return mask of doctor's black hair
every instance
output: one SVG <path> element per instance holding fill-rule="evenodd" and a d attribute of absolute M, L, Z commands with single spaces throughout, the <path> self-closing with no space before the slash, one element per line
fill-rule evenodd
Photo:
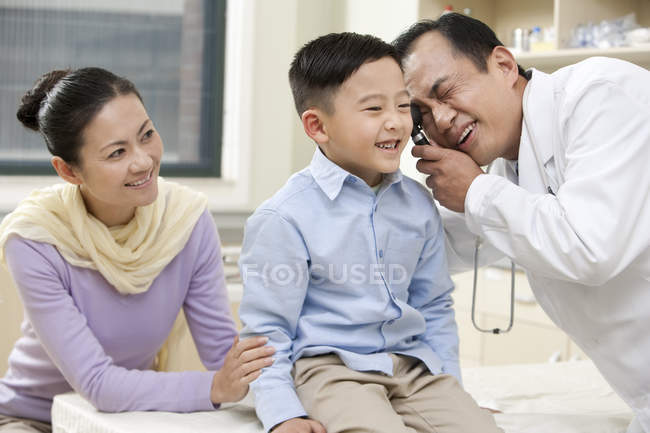
<path fill-rule="evenodd" d="M 400 67 L 399 57 L 394 47 L 390 44 L 372 35 L 364 35 L 348 32 L 342 33 L 332 33 L 322 36 L 307 43 L 297 52 L 291 64 L 289 72 L 289 80 L 294 99 L 295 106 L 299 116 L 310 107 L 318 107 L 329 113 L 333 112 L 332 98 L 337 89 L 355 72 L 365 63 L 389 57 L 395 60 Z"/>
<path fill-rule="evenodd" d="M 450 43 L 455 53 L 464 56 L 473 62 L 479 71 L 487 73 L 487 59 L 496 46 L 504 46 L 489 26 L 478 20 L 459 13 L 447 13 L 435 20 L 424 19 L 414 24 L 395 39 L 392 44 L 396 49 L 402 62 L 409 53 L 415 41 L 425 33 L 437 31 Z M 529 81 L 530 75 L 518 64 L 518 73 Z"/>
<path fill-rule="evenodd" d="M 126 78 L 120 77 L 102 68 L 90 67 L 74 70 L 53 70 L 40 77 L 35 83 L 32 89 L 28 90 L 22 98 L 20 106 L 16 114 L 17 118 L 25 127 L 41 133 L 51 154 L 59 157 L 68 163 L 76 165 L 80 163 L 79 153 L 83 143 L 83 130 L 106 104 L 116 97 L 122 95 L 134 94 L 142 101 L 141 97 L 134 84 Z"/>

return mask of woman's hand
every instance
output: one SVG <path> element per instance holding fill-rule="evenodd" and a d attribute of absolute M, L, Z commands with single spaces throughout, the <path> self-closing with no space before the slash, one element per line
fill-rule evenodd
<path fill-rule="evenodd" d="M 215 373 L 212 384 L 211 393 L 211 400 L 213 404 L 239 401 L 247 394 L 250 383 L 260 376 L 262 368 L 270 366 L 274 360 L 270 357 L 276 352 L 273 347 L 264 345 L 268 342 L 268 337 L 252 337 L 240 341 L 237 335 L 227 355 L 222 368 Z"/>

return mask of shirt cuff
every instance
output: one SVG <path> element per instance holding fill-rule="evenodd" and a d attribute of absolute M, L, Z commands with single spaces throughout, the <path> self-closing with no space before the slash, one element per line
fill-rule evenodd
<path fill-rule="evenodd" d="M 266 432 L 278 424 L 292 418 L 303 417 L 308 416 L 302 405 L 293 387 L 289 386 L 279 386 L 272 389 L 261 390 L 257 390 L 255 397 L 257 414 L 263 425 Z"/>
<path fill-rule="evenodd" d="M 453 361 L 443 361 L 443 372 L 453 376 L 457 379 L 458 383 L 462 386 L 462 378 L 460 366 L 458 359 Z"/>
<path fill-rule="evenodd" d="M 465 219 L 468 229 L 474 234 L 478 236 L 482 236 L 483 232 L 482 226 L 486 223 L 482 219 L 486 211 L 486 209 L 498 194 L 508 185 L 509 181 L 501 176 L 486 174 L 481 174 L 474 179 L 467 192 L 465 199 Z"/>

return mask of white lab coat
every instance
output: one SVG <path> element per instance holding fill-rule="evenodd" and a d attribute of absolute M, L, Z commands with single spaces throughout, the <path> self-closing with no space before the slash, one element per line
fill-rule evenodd
<path fill-rule="evenodd" d="M 453 271 L 471 268 L 476 234 L 485 241 L 480 252 L 484 263 L 506 255 L 526 270 L 530 284 L 539 303 L 554 322 L 572 337 L 597 366 L 614 389 L 633 409 L 646 432 L 650 432 L 650 72 L 627 62 L 604 58 L 592 58 L 549 74 L 534 70 L 524 94 L 524 117 L 518 162 L 518 178 L 513 164 L 503 160 L 496 160 L 489 174 L 478 176 L 467 193 L 464 215 L 442 211 L 448 242 L 448 260 Z M 532 147 L 532 136 L 540 158 L 556 196 L 547 193 Z"/>

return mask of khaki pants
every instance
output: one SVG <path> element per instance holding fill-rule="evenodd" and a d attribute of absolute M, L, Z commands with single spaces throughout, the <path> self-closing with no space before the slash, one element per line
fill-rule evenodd
<path fill-rule="evenodd" d="M 432 375 L 424 364 L 416 358 L 391 354 L 394 365 L 392 377 L 376 372 L 357 372 L 345 366 L 338 356 L 330 354 L 300 359 L 295 363 L 293 373 L 297 393 L 310 418 L 321 422 L 329 433 L 355 432 L 416 433 L 426 432 L 439 433 L 504 433 L 496 426 L 493 416 L 489 411 L 479 408 L 471 396 L 465 392 L 454 377 L 449 375 Z"/>
<path fill-rule="evenodd" d="M 27 419 L 11 417 L 0 414 L 0 432 L 5 433 L 51 433 L 52 429 L 51 424 L 39 421 Z"/>

